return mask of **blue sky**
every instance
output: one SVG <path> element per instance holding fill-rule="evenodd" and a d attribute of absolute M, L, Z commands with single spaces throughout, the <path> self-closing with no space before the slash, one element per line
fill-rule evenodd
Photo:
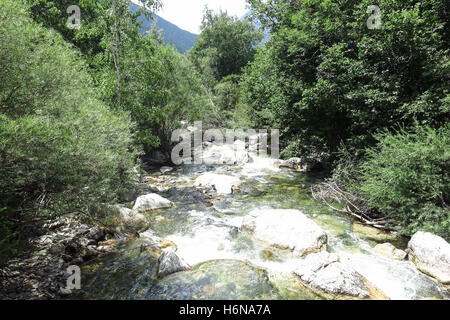
<path fill-rule="evenodd" d="M 239 17 L 243 16 L 248 11 L 245 0 L 163 0 L 163 9 L 157 12 L 158 15 L 171 22 L 183 29 L 198 34 L 200 31 L 200 26 L 203 14 L 203 10 L 205 5 L 214 10 L 220 10 L 218 9 L 226 10 L 231 15 L 235 15 Z M 138 0 L 131 0 L 135 3 L 138 3 Z"/>

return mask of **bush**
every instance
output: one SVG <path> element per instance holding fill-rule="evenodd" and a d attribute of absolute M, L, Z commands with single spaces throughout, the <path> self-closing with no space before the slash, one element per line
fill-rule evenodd
<path fill-rule="evenodd" d="M 90 206 L 98 202 L 111 203 L 116 201 L 119 191 L 131 183 L 131 170 L 135 163 L 137 152 L 132 146 L 131 123 L 126 113 L 113 112 L 99 99 L 82 59 L 56 32 L 45 29 L 30 19 L 27 10 L 18 1 L 0 0 L 0 84 L 0 208 L 9 208 L 0 210 L 0 242 L 26 224 L 42 218 L 69 212 L 87 213 Z M 21 238 L 27 235 L 18 234 Z"/>
<path fill-rule="evenodd" d="M 392 226 L 405 235 L 411 235 L 418 230 L 428 231 L 442 236 L 448 240 L 450 235 L 450 125 L 438 129 L 416 126 L 413 132 L 402 130 L 395 134 L 376 135 L 378 146 L 367 150 L 368 157 L 357 169 L 359 179 L 353 189 L 359 191 L 368 201 L 369 206 L 374 210 L 384 214 Z"/>

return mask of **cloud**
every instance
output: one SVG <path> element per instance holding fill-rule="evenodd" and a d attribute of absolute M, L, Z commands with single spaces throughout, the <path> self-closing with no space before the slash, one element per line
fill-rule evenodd
<path fill-rule="evenodd" d="M 185 30 L 195 33 L 199 33 L 205 5 L 216 11 L 220 9 L 225 10 L 231 15 L 241 17 L 248 11 L 245 0 L 163 0 L 163 9 L 156 13 L 163 18 L 175 24 Z M 135 3 L 138 3 L 138 0 L 131 0 Z"/>

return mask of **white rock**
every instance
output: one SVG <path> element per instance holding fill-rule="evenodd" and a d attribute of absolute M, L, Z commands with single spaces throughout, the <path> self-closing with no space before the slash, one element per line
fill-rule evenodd
<path fill-rule="evenodd" d="M 405 251 L 398 249 L 390 243 L 384 243 L 382 244 L 377 244 L 374 248 L 375 251 L 381 255 L 395 260 L 399 260 L 401 261 L 405 259 L 407 255 Z"/>
<path fill-rule="evenodd" d="M 197 186 L 212 187 L 216 190 L 218 194 L 231 194 L 233 191 L 233 187 L 238 186 L 240 180 L 236 177 L 211 173 L 205 173 L 196 179 L 194 185 Z"/>
<path fill-rule="evenodd" d="M 301 255 L 304 255 L 325 250 L 327 245 L 327 235 L 315 222 L 310 219 L 299 210 L 283 210 L 268 209 L 264 210 L 255 210 L 243 219 L 242 227 L 252 231 L 255 237 L 277 247 L 291 250 Z"/>
<path fill-rule="evenodd" d="M 329 293 L 345 295 L 362 298 L 366 298 L 370 296 L 369 291 L 361 275 L 350 266 L 342 263 L 338 261 L 339 259 L 337 255 L 326 252 L 323 252 L 309 255 L 299 264 L 294 272 L 303 281 L 310 286 L 324 291 Z"/>
<path fill-rule="evenodd" d="M 162 197 L 157 194 L 153 193 L 138 197 L 132 210 L 136 210 L 140 212 L 144 212 L 163 208 L 169 208 L 173 206 L 172 202 Z"/>
<path fill-rule="evenodd" d="M 240 140 L 236 140 L 234 143 L 235 159 L 236 163 L 239 164 L 244 164 L 248 162 L 249 162 L 249 155 L 247 150 L 246 149 L 246 144 L 244 141 Z"/>
<path fill-rule="evenodd" d="M 322 269 L 331 264 L 339 261 L 339 257 L 335 254 L 331 254 L 325 251 L 322 252 L 311 254 L 306 257 L 301 263 L 296 266 L 294 273 L 299 276 L 303 280 L 309 282 L 313 280 L 315 273 Z"/>
<path fill-rule="evenodd" d="M 162 278 L 170 274 L 191 269 L 190 265 L 183 260 L 172 248 L 166 248 L 162 253 L 159 259 L 158 274 L 158 278 Z"/>
<path fill-rule="evenodd" d="M 450 284 L 450 244 L 442 238 L 436 235 L 426 232 L 418 231 L 413 236 L 408 244 L 409 258 L 416 266 L 421 271 L 435 278 L 440 282 L 446 284 Z"/>

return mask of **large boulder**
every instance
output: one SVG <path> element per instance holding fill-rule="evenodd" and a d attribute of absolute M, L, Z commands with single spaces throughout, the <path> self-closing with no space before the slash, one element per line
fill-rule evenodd
<path fill-rule="evenodd" d="M 378 253 L 379 254 L 391 259 L 403 261 L 406 258 L 407 254 L 405 251 L 398 249 L 390 243 L 384 243 L 382 244 L 378 244 L 374 247 L 374 251 Z"/>
<path fill-rule="evenodd" d="M 427 232 L 417 231 L 408 243 L 408 257 L 416 266 L 420 270 L 444 284 L 450 284 L 450 244 L 442 238 L 436 235 Z"/>
<path fill-rule="evenodd" d="M 132 210 L 136 210 L 140 212 L 145 212 L 153 210 L 165 208 L 169 208 L 173 206 L 172 202 L 158 195 L 159 194 L 151 193 L 153 194 L 148 194 L 137 198 L 135 204 Z"/>
<path fill-rule="evenodd" d="M 371 297 L 374 290 L 372 285 L 361 275 L 350 266 L 346 264 L 339 262 L 339 257 L 335 254 L 331 254 L 327 252 L 322 252 L 309 255 L 297 266 L 294 272 L 305 284 L 314 289 L 319 290 L 317 293 L 328 298 L 350 297 L 363 299 Z"/>
<path fill-rule="evenodd" d="M 166 248 L 162 253 L 159 259 L 158 274 L 158 278 L 162 278 L 170 274 L 183 271 L 190 270 L 191 266 L 187 263 L 171 248 Z"/>
<path fill-rule="evenodd" d="M 218 194 L 233 194 L 233 189 L 239 185 L 240 179 L 236 177 L 226 175 L 222 175 L 211 173 L 205 173 L 198 177 L 193 185 L 196 186 L 211 187 L 215 189 Z"/>
<path fill-rule="evenodd" d="M 254 233 L 255 238 L 262 240 L 276 247 L 284 249 L 288 249 L 293 251 L 300 255 L 304 255 L 325 250 L 327 246 L 327 235 L 315 222 L 310 219 L 299 210 L 291 210 L 268 209 L 264 210 L 255 210 L 251 212 L 243 219 L 242 227 L 247 229 Z"/>

